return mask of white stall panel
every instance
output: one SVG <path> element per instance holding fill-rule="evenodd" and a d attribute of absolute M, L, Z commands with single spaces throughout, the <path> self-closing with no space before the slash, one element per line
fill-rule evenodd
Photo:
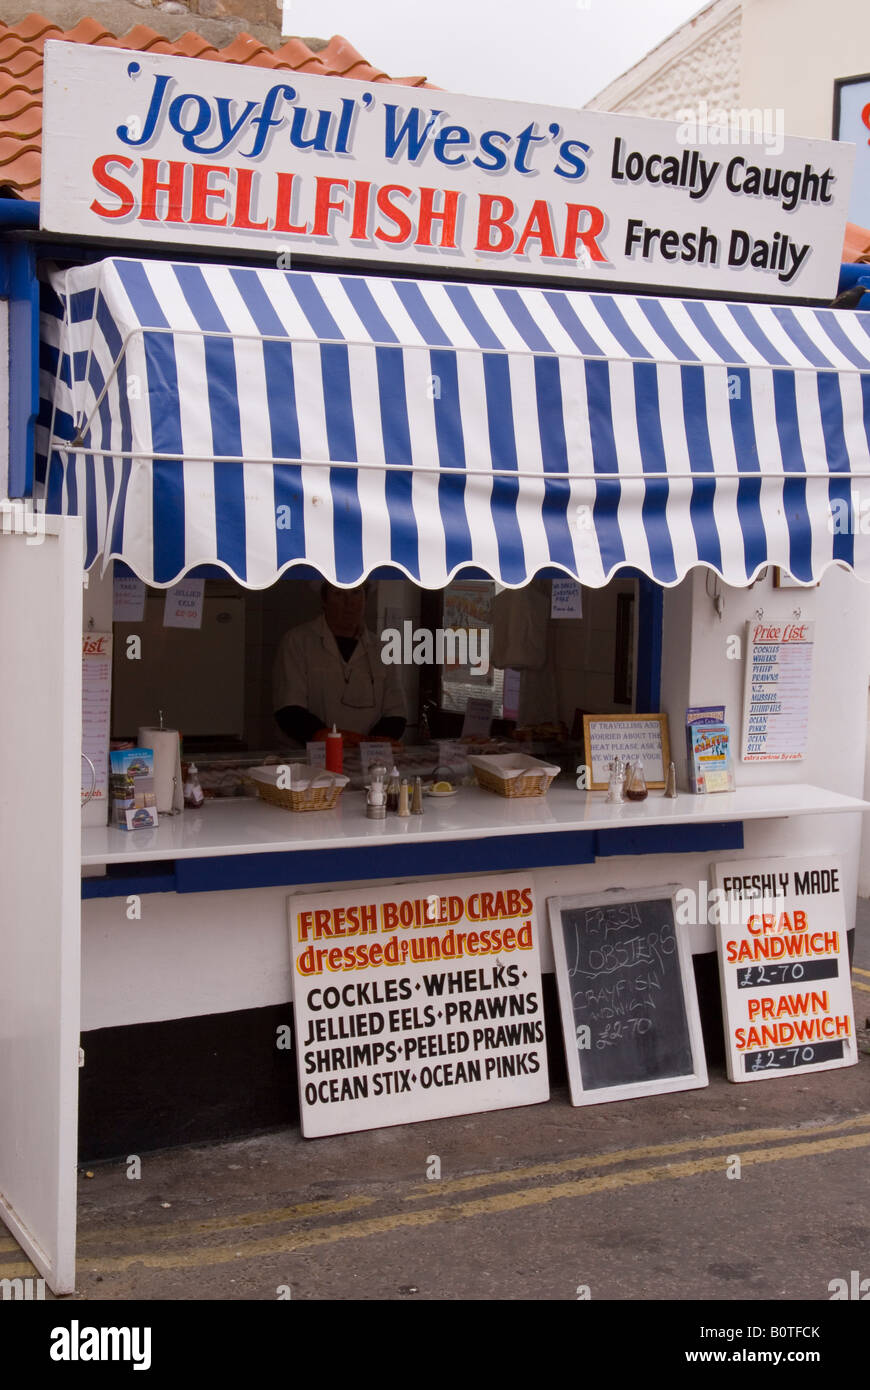
<path fill-rule="evenodd" d="M 43 518 L 48 534 L 5 534 L 0 531 L 0 943 L 0 1215 L 53 1291 L 62 1294 L 74 1290 L 75 1260 L 80 920 L 81 570 L 82 542 L 80 520 Z"/>

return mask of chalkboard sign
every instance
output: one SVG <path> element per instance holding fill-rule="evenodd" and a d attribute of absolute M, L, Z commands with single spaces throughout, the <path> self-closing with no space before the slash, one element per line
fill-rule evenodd
<path fill-rule="evenodd" d="M 707 1086 L 707 1075 L 689 946 L 675 926 L 672 890 L 655 888 L 548 899 L 548 904 L 572 1103 L 579 1105 Z"/>

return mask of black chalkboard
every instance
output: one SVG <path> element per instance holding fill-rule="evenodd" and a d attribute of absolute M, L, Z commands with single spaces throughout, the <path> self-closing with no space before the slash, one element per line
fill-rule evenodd
<path fill-rule="evenodd" d="M 688 946 L 678 935 L 670 890 L 548 900 L 572 1098 L 575 1104 L 622 1095 L 652 1093 L 704 1085 L 707 1081 L 700 1036 L 700 1025 Z"/>

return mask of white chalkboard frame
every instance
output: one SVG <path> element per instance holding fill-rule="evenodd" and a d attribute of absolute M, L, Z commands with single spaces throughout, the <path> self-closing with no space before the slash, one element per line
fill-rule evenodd
<path fill-rule="evenodd" d="M 572 1105 L 575 1107 L 707 1087 L 708 1076 L 691 952 L 687 938 L 676 923 L 675 886 L 604 890 L 588 894 L 548 898 L 547 903 L 554 959 L 563 1037 Z M 569 978 L 561 916 L 562 910 L 612 905 L 620 902 L 647 901 L 669 898 L 674 908 L 678 960 L 692 1056 L 692 1072 L 677 1076 L 656 1077 L 652 1080 L 590 1090 L 584 1089 L 576 1040 L 571 983 Z"/>
<path fill-rule="evenodd" d="M 597 724 L 617 724 L 629 734 L 631 725 L 642 727 L 646 730 L 650 724 L 658 724 L 660 734 L 662 778 L 647 777 L 647 787 L 659 790 L 665 786 L 670 758 L 668 718 L 666 713 L 624 715 L 612 714 L 584 715 L 584 756 L 591 773 L 590 790 L 607 790 L 609 783 L 606 759 L 596 758 L 594 748 L 594 729 Z M 639 745 L 630 760 L 635 761 L 643 756 Z M 645 772 L 649 769 L 645 763 Z"/>

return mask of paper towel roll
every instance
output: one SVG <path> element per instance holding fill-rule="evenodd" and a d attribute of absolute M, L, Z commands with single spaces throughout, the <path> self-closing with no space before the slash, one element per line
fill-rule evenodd
<path fill-rule="evenodd" d="M 171 814 L 183 810 L 183 790 L 181 773 L 180 736 L 178 730 L 150 728 L 140 728 L 138 732 L 139 747 L 152 748 L 154 754 L 155 786 L 158 814 Z"/>

